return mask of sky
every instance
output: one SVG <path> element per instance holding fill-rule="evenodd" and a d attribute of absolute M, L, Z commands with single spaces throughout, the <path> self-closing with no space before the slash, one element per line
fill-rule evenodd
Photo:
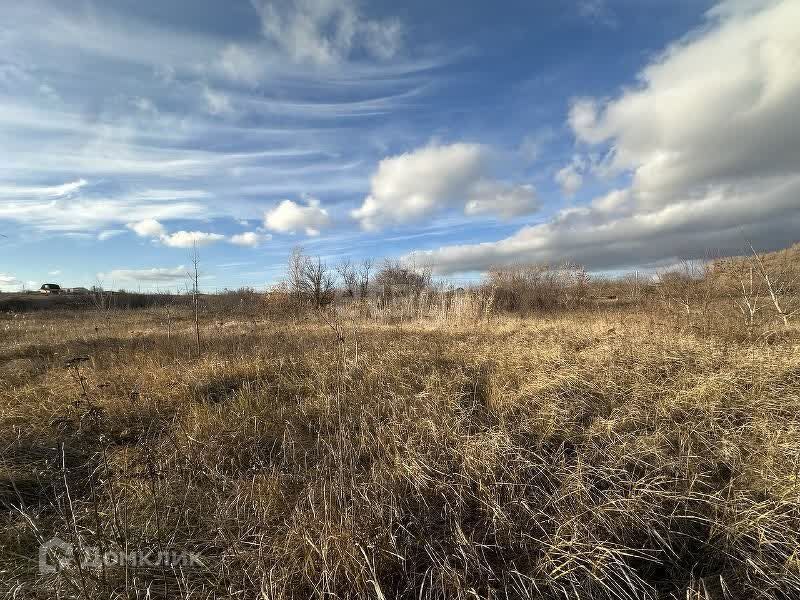
<path fill-rule="evenodd" d="M 279 280 L 295 245 L 333 265 L 344 259 L 395 257 L 457 281 L 473 280 L 493 266 L 571 261 L 600 273 L 665 268 L 679 260 L 741 253 L 750 244 L 766 252 L 800 240 L 800 4 L 797 0 L 509 0 L 503 3 L 339 0 L 74 0 L 4 2 L 0 34 L 0 236 L 0 290 L 36 289 L 43 283 L 148 290 L 185 287 L 193 246 L 197 246 L 204 289 L 266 287 Z"/>

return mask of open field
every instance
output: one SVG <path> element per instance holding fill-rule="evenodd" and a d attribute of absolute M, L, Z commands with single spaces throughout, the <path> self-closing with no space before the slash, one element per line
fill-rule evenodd
<path fill-rule="evenodd" d="M 795 327 L 753 342 L 700 333 L 657 312 L 611 308 L 516 318 L 504 316 L 458 325 L 423 320 L 391 324 L 307 314 L 297 318 L 267 319 L 257 314 L 202 319 L 203 355 L 194 356 L 193 319 L 186 308 L 174 315 L 168 332 L 163 310 L 9 313 L 0 320 L 0 583 L 13 598 L 215 598 L 798 598 L 800 594 L 800 338 Z M 80 568 L 73 561 L 58 573 L 39 574 L 39 544 L 56 536 L 82 549 L 195 552 L 202 564 Z"/>

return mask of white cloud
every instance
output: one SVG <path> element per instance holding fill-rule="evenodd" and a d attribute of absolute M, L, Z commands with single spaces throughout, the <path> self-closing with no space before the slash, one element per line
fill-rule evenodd
<path fill-rule="evenodd" d="M 186 190 L 164 189 L 147 189 L 141 191 L 132 193 L 131 197 L 141 200 L 154 201 L 165 201 L 191 199 L 202 199 L 212 197 L 208 191 L 190 189 Z"/>
<path fill-rule="evenodd" d="M 143 97 L 139 97 L 132 100 L 133 105 L 140 111 L 153 114 L 157 113 L 158 111 L 153 101 L 148 98 Z"/>
<path fill-rule="evenodd" d="M 607 102 L 585 99 L 574 103 L 570 115 L 570 124 L 580 140 L 593 144 L 608 142 L 614 145 L 609 167 L 619 170 L 632 170 L 634 177 L 633 186 L 643 206 L 656 207 L 670 202 L 672 197 L 709 183 L 742 181 L 750 178 L 780 176 L 796 173 L 800 158 L 800 121 L 795 116 L 800 99 L 800 71 L 797 67 L 797 57 L 800 52 L 800 31 L 795 25 L 800 19 L 800 3 L 790 0 L 763 3 L 759 11 L 747 10 L 739 0 L 721 3 L 711 14 L 712 28 L 672 46 L 640 74 L 638 86 Z"/>
<path fill-rule="evenodd" d="M 159 238 L 162 243 L 167 246 L 177 248 L 190 248 L 194 246 L 204 246 L 225 239 L 224 235 L 215 233 L 196 231 L 185 231 L 181 230 L 170 234 L 163 235 Z"/>
<path fill-rule="evenodd" d="M 350 55 L 354 50 L 359 49 L 378 59 L 389 59 L 396 55 L 402 43 L 403 28 L 399 21 L 393 19 L 385 20 L 371 20 L 362 14 L 355 0 L 341 0 L 334 2 L 327 0 L 298 0 L 294 2 L 281 3 L 268 0 L 250 0 L 260 17 L 263 35 L 274 44 L 294 62 L 306 62 L 318 65 L 327 65 L 341 61 Z"/>
<path fill-rule="evenodd" d="M 183 201 L 153 200 L 138 197 L 134 194 L 115 198 L 99 197 L 76 197 L 50 198 L 42 196 L 25 199 L 17 199 L 0 202 L 0 220 L 7 219 L 46 231 L 73 232 L 97 230 L 107 226 L 152 219 L 198 218 L 208 215 L 208 209 L 197 202 Z"/>
<path fill-rule="evenodd" d="M 151 238 L 168 247 L 183 248 L 189 248 L 195 246 L 203 246 L 225 239 L 224 235 L 213 233 L 197 231 L 187 231 L 183 230 L 171 233 L 168 233 L 165 227 L 158 221 L 154 219 L 145 219 L 138 222 L 128 224 L 127 227 L 132 230 L 141 237 Z"/>
<path fill-rule="evenodd" d="M 197 190 L 165 190 L 149 189 L 115 198 L 85 197 L 80 193 L 88 184 L 86 178 L 53 186 L 0 186 L 0 198 L 9 197 L 0 203 L 0 220 L 8 219 L 48 231 L 66 232 L 72 235 L 90 235 L 86 232 L 129 221 L 127 227 L 141 236 L 156 237 L 165 232 L 156 218 L 189 218 L 201 216 L 202 208 L 198 203 L 183 201 L 193 198 L 199 199 L 207 197 L 209 193 Z M 99 231 L 97 239 L 104 241 L 125 231 L 118 228 Z"/>
<path fill-rule="evenodd" d="M 583 186 L 583 166 L 580 161 L 574 158 L 572 162 L 558 171 L 555 175 L 554 179 L 559 185 L 564 195 L 569 198 L 573 197 L 578 190 Z"/>
<path fill-rule="evenodd" d="M 800 123 L 795 114 L 800 101 L 800 71 L 795 58 L 800 54 L 800 2 L 784 0 L 760 4 L 735 0 L 722 3 L 710 13 L 708 26 L 673 45 L 640 73 L 638 86 L 624 89 L 618 97 L 605 101 L 585 99 L 574 102 L 568 120 L 579 141 L 594 145 L 602 144 L 611 150 L 603 166 L 610 174 L 631 173 L 631 185 L 610 192 L 587 205 L 568 208 L 546 223 L 527 227 L 500 241 L 447 247 L 423 254 L 425 259 L 443 273 L 484 269 L 496 264 L 569 259 L 597 269 L 630 267 L 678 258 L 699 258 L 709 252 L 723 254 L 741 252 L 749 239 L 760 249 L 773 249 L 796 241 L 800 225 Z"/>
<path fill-rule="evenodd" d="M 266 212 L 263 225 L 268 229 L 283 233 L 293 233 L 301 229 L 305 231 L 306 235 L 312 236 L 319 235 L 320 231 L 330 225 L 330 217 L 327 211 L 321 207 L 318 199 L 309 196 L 305 205 L 287 199 L 280 202 L 278 206 Z"/>
<path fill-rule="evenodd" d="M 610 213 L 624 209 L 631 198 L 630 190 L 613 190 L 605 195 L 594 199 L 591 203 L 592 208 L 601 213 Z"/>
<path fill-rule="evenodd" d="M 245 48 L 237 44 L 230 44 L 223 49 L 218 60 L 218 65 L 223 74 L 233 81 L 254 85 L 258 83 L 262 78 L 265 72 L 265 66 L 263 60 L 259 60 L 259 56 L 251 49 Z"/>
<path fill-rule="evenodd" d="M 367 230 L 376 230 L 387 224 L 412 222 L 449 207 L 461 206 L 467 214 L 480 214 L 494 212 L 505 216 L 529 213 L 536 209 L 538 204 L 530 186 L 512 187 L 486 177 L 491 153 L 485 146 L 472 143 L 456 143 L 448 145 L 432 144 L 408 153 L 383 159 L 371 181 L 371 193 L 351 215 Z M 496 201 L 498 210 L 490 209 Z"/>
<path fill-rule="evenodd" d="M 495 214 L 507 219 L 531 213 L 539 209 L 540 205 L 537 195 L 532 185 L 520 185 L 514 186 L 490 180 L 480 180 L 473 185 L 468 194 L 469 199 L 464 208 L 465 214 L 470 215 Z"/>
<path fill-rule="evenodd" d="M 185 266 L 181 265 L 174 268 L 127 269 L 117 269 L 104 273 L 97 273 L 98 280 L 111 282 L 124 281 L 170 282 L 187 278 L 187 271 Z"/>
<path fill-rule="evenodd" d="M 203 86 L 203 96 L 208 112 L 213 115 L 220 115 L 232 113 L 234 111 L 229 98 L 225 93 L 214 90 L 207 86 Z"/>
<path fill-rule="evenodd" d="M 127 224 L 127 227 L 136 233 L 139 237 L 159 237 L 165 234 L 166 230 L 162 224 L 154 219 L 145 219 L 141 221 Z"/>
<path fill-rule="evenodd" d="M 703 197 L 675 203 L 653 212 L 633 212 L 624 210 L 609 214 L 614 205 L 597 207 L 573 207 L 562 211 L 550 222 L 523 228 L 510 237 L 494 242 L 443 247 L 433 251 L 414 254 L 416 261 L 432 266 L 437 272 L 446 274 L 487 269 L 493 266 L 523 262 L 552 263 L 569 260 L 594 269 L 624 268 L 654 264 L 666 259 L 701 258 L 710 252 L 722 255 L 739 254 L 746 250 L 747 241 L 752 240 L 759 249 L 769 250 L 785 246 L 797 240 L 797 233 L 800 229 L 800 213 L 797 199 L 800 195 L 800 176 L 768 190 L 760 187 L 748 190 L 716 190 Z M 762 214 L 754 208 L 762 204 L 770 208 Z M 620 200 L 621 195 L 604 197 Z"/>
<path fill-rule="evenodd" d="M 0 289 L 4 291 L 16 291 L 21 287 L 21 283 L 15 276 L 0 273 Z"/>
<path fill-rule="evenodd" d="M 360 30 L 363 37 L 362 42 L 366 50 L 375 57 L 384 60 L 388 60 L 394 57 L 401 48 L 403 41 L 404 28 L 400 21 L 396 19 L 391 19 L 384 21 L 362 21 Z"/>
<path fill-rule="evenodd" d="M 88 185 L 88 181 L 84 179 L 80 179 L 75 181 L 53 186 L 0 186 L 0 197 L 19 198 L 59 198 L 73 195 L 82 188 Z"/>
<path fill-rule="evenodd" d="M 233 235 L 229 238 L 229 242 L 235 245 L 254 248 L 259 246 L 262 243 L 271 239 L 271 235 L 259 232 L 251 231 Z"/>
<path fill-rule="evenodd" d="M 126 232 L 122 229 L 112 229 L 110 230 L 104 230 L 99 233 L 97 237 L 98 241 L 106 241 Z"/>
<path fill-rule="evenodd" d="M 60 275 L 62 271 L 60 270 L 53 270 L 48 272 L 48 275 L 52 275 L 55 276 Z"/>

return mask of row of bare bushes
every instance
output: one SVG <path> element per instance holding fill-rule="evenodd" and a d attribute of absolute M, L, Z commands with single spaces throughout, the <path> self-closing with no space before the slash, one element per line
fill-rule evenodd
<path fill-rule="evenodd" d="M 679 326 L 704 330 L 734 330 L 747 338 L 767 335 L 790 324 L 800 313 L 800 287 L 794 262 L 752 252 L 751 256 L 715 261 L 688 261 L 656 273 L 634 273 L 612 278 L 591 274 L 581 265 L 566 263 L 557 265 L 527 264 L 491 268 L 483 279 L 460 288 L 445 280 L 436 281 L 430 270 L 388 259 L 381 263 L 368 259 L 357 263 L 346 259 L 333 266 L 297 248 L 291 253 L 285 278 L 266 293 L 243 287 L 214 294 L 109 292 L 97 288 L 85 296 L 43 298 L 18 296 L 1 300 L 0 311 L 24 312 L 46 307 L 96 309 L 107 314 L 122 309 L 160 309 L 170 320 L 172 312 L 192 305 L 198 296 L 200 317 L 206 320 L 239 317 L 297 318 L 330 307 L 339 314 L 385 322 L 430 319 L 440 322 L 483 321 L 500 314 L 530 315 L 575 310 L 642 309 L 668 316 Z"/>

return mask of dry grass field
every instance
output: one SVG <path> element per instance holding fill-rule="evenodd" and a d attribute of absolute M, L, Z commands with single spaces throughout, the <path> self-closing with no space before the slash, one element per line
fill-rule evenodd
<path fill-rule="evenodd" d="M 19 313 L 0 316 L 0 586 L 9 598 L 516 598 L 701 599 L 800 598 L 800 332 L 794 325 L 767 336 L 739 335 L 723 325 L 702 328 L 660 311 L 620 306 L 448 322 L 426 319 L 392 322 L 339 318 L 312 311 L 300 317 L 269 318 L 257 313 L 201 316 L 203 354 L 195 356 L 192 314 L 187 307 L 176 309 L 168 326 L 162 309 Z M 57 535 L 79 554 L 95 547 L 102 552 L 193 552 L 196 562 L 86 566 L 73 559 L 55 573 L 40 573 L 40 545 Z"/>

